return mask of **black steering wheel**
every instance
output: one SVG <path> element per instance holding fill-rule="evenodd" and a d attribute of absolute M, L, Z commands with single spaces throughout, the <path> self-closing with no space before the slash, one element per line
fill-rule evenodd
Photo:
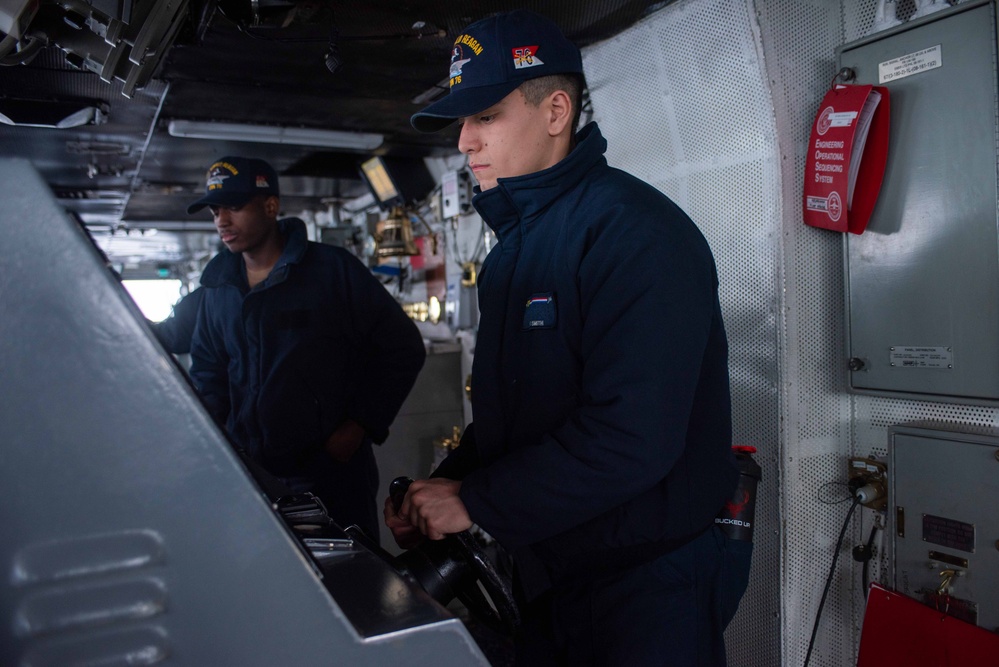
<path fill-rule="evenodd" d="M 476 618 L 496 632 L 512 635 L 520 623 L 520 615 L 508 578 L 501 574 L 471 533 L 466 531 L 446 536 L 443 540 L 425 540 L 416 547 L 389 561 L 396 570 L 414 580 L 436 600 L 445 605 L 457 597 Z M 389 495 L 397 512 L 401 504 L 413 479 L 406 477 L 398 477 L 390 484 Z"/>

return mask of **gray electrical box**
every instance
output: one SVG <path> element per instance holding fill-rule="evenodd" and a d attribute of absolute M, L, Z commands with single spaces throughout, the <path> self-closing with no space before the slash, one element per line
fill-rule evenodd
<path fill-rule="evenodd" d="M 857 83 L 887 86 L 890 94 L 890 135 L 888 160 L 882 189 L 867 230 L 861 235 L 844 234 L 848 317 L 848 352 L 851 388 L 857 392 L 966 403 L 992 403 L 999 400 L 999 247 L 997 236 L 996 17 L 994 2 L 970 1 L 839 48 L 839 65 L 855 70 Z"/>
<path fill-rule="evenodd" d="M 889 520 L 893 549 L 891 581 L 895 590 L 990 631 L 999 631 L 999 460 L 999 430 L 923 422 L 889 429 Z"/>

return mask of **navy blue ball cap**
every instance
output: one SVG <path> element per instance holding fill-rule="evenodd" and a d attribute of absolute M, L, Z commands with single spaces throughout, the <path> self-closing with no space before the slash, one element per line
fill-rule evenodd
<path fill-rule="evenodd" d="M 212 205 L 232 207 L 241 207 L 256 196 L 279 196 L 278 176 L 272 166 L 264 160 L 237 156 L 226 156 L 213 163 L 209 168 L 206 175 L 206 191 L 204 196 L 189 206 L 187 210 L 188 214 L 192 214 Z"/>
<path fill-rule="evenodd" d="M 411 125 L 420 132 L 435 132 L 445 128 L 459 118 L 476 114 L 496 104 L 527 80 L 554 74 L 583 73 L 580 50 L 563 35 L 560 29 L 549 19 L 528 10 L 516 10 L 477 21 L 467 27 L 454 42 L 451 55 L 449 94 L 411 117 Z"/>

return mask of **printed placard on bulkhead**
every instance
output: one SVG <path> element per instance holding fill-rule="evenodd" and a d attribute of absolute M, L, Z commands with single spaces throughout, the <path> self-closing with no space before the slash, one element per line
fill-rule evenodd
<path fill-rule="evenodd" d="M 803 197 L 803 217 L 806 224 L 835 231 L 859 234 L 865 230 L 879 193 L 887 159 L 889 127 L 889 96 L 887 88 L 869 85 L 839 85 L 834 86 L 825 96 L 813 126 L 808 146 Z"/>

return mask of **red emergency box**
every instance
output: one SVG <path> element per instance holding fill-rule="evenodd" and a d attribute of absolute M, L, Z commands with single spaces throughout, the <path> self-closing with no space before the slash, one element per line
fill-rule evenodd
<path fill-rule="evenodd" d="M 869 85 L 839 85 L 834 86 L 825 96 L 813 126 L 808 146 L 803 197 L 804 222 L 809 225 L 841 232 L 862 233 L 867 226 L 881 187 L 887 158 L 889 131 L 889 94 L 887 88 Z"/>

